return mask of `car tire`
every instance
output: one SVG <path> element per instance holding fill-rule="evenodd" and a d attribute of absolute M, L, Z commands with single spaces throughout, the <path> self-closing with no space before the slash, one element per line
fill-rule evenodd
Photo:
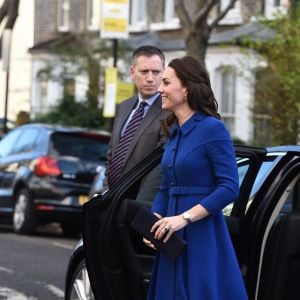
<path fill-rule="evenodd" d="M 95 299 L 92 290 L 87 272 L 85 260 L 84 259 L 79 262 L 79 263 L 77 267 L 74 272 L 69 285 L 68 286 L 68 291 L 67 291 L 65 300 L 75 300 L 86 299 L 93 300 Z"/>
<path fill-rule="evenodd" d="M 67 223 L 61 223 L 61 226 L 64 236 L 74 238 L 78 238 L 81 231 L 80 226 L 76 224 L 65 222 Z"/>
<path fill-rule="evenodd" d="M 31 234 L 35 231 L 36 223 L 36 219 L 33 212 L 32 205 L 30 197 L 30 194 L 28 190 L 24 188 L 20 190 L 17 194 L 13 213 L 13 226 L 14 232 L 18 233 L 19 234 Z"/>

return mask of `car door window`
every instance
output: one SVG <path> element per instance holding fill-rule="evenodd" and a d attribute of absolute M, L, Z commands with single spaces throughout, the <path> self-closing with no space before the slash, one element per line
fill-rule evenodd
<path fill-rule="evenodd" d="M 28 128 L 24 130 L 24 131 L 13 148 L 12 152 L 15 154 L 17 154 L 32 151 L 32 149 L 33 149 L 39 133 L 39 130 L 38 130 L 34 128 Z"/>
<path fill-rule="evenodd" d="M 288 193 L 288 195 L 280 210 L 278 214 L 275 222 L 279 221 L 281 219 L 288 214 L 295 212 L 299 213 L 300 211 L 300 174 L 299 177 L 296 182 L 294 186 L 288 186 L 286 190 L 285 189 L 285 193 Z"/>
<path fill-rule="evenodd" d="M 245 214 L 252 203 L 252 200 L 264 181 L 266 177 L 269 173 L 274 167 L 279 160 L 279 157 L 276 155 L 269 155 L 271 156 L 266 156 L 265 160 L 262 162 L 258 171 L 255 175 L 255 179 L 253 185 L 251 189 L 250 196 L 247 204 Z M 241 188 L 248 172 L 252 162 L 250 158 L 238 156 L 236 159 L 238 167 L 239 184 L 240 188 Z M 223 210 L 224 215 L 229 216 L 230 215 L 235 203 L 231 203 L 226 206 Z M 246 199 L 243 200 L 246 201 Z"/>
<path fill-rule="evenodd" d="M 18 129 L 16 129 L 12 131 L 3 138 L 0 143 L 0 158 L 4 157 L 11 153 L 15 144 L 16 144 L 22 131 Z"/>

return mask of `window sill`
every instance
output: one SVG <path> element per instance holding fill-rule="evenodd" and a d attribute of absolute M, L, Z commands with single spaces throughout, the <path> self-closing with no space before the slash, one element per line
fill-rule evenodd
<path fill-rule="evenodd" d="M 181 29 L 179 28 L 181 27 L 180 24 L 179 19 L 176 19 L 176 20 L 169 22 L 154 23 L 150 24 L 150 29 L 154 31 L 171 30 Z"/>

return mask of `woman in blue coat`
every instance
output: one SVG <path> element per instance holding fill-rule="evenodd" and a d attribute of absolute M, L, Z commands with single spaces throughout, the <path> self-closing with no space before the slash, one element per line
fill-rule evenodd
<path fill-rule="evenodd" d="M 210 85 L 209 76 L 204 66 L 197 60 L 190 56 L 172 60 L 164 72 L 162 84 L 159 89 L 162 99 L 162 108 L 173 113 L 165 122 L 165 127 L 168 137 L 162 161 L 163 175 L 163 181 L 151 209 L 160 219 L 152 228 L 156 238 L 167 240 L 175 232 L 188 242 L 185 249 L 175 262 L 171 261 L 161 253 L 157 254 L 148 295 L 148 300 L 242 300 L 247 299 L 246 293 L 239 267 L 222 212 L 223 208 L 237 198 L 239 193 L 238 174 L 233 145 L 231 138 L 217 112 L 217 103 Z M 150 242 L 144 239 L 145 243 L 150 247 L 154 247 Z"/>

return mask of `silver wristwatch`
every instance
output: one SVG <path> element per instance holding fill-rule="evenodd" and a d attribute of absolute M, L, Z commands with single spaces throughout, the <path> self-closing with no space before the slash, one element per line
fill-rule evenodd
<path fill-rule="evenodd" d="M 192 223 L 191 217 L 190 213 L 186 212 L 184 212 L 182 216 L 183 216 L 183 218 L 188 224 Z"/>

